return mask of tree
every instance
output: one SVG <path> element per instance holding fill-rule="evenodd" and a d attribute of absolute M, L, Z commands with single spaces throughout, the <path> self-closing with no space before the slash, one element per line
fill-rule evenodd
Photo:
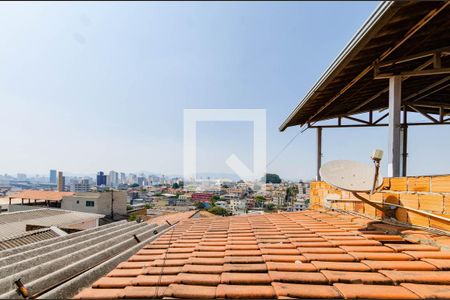
<path fill-rule="evenodd" d="M 139 187 L 139 184 L 135 183 L 133 184 L 131 184 L 130 187 L 133 188 Z"/>
<path fill-rule="evenodd" d="M 179 189 L 180 187 L 180 185 L 176 182 L 172 184 L 172 188 L 175 189 Z"/>
<path fill-rule="evenodd" d="M 255 197 L 256 203 L 258 208 L 259 207 L 263 207 L 266 201 L 266 198 L 263 196 L 259 195 Z"/>
<path fill-rule="evenodd" d="M 271 211 L 275 209 L 275 205 L 273 203 L 269 203 L 266 207 L 267 207 L 267 210 Z"/>
<path fill-rule="evenodd" d="M 211 208 L 207 211 L 209 212 L 216 215 L 226 216 L 230 214 L 229 213 L 225 208 L 219 206 L 215 206 Z"/>
<path fill-rule="evenodd" d="M 280 175 L 268 173 L 266 175 L 266 183 L 274 183 L 276 184 L 281 183 L 281 178 L 278 176 Z"/>
<path fill-rule="evenodd" d="M 202 210 L 200 209 L 205 209 L 205 204 L 202 202 L 199 202 L 195 203 L 196 208 Z"/>

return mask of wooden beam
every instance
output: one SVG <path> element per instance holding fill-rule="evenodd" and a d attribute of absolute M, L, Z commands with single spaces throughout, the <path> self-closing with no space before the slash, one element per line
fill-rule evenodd
<path fill-rule="evenodd" d="M 378 79 L 389 79 L 390 77 L 397 76 L 405 76 L 409 77 L 422 76 L 427 76 L 436 75 L 449 74 L 450 72 L 450 68 L 441 68 L 437 69 L 433 68 L 433 69 L 420 70 L 416 71 L 406 71 L 395 74 L 393 73 L 384 73 L 378 74 L 373 78 Z"/>
<path fill-rule="evenodd" d="M 419 113 L 430 120 L 435 123 L 439 123 L 439 121 L 425 112 L 424 112 L 416 107 L 412 105 L 408 105 L 408 107 L 409 107 L 415 111 Z"/>
<path fill-rule="evenodd" d="M 438 8 L 432 10 L 418 22 L 408 30 L 408 32 L 401 38 L 391 47 L 382 53 L 378 59 L 378 61 L 382 61 L 388 57 L 392 53 L 402 45 L 412 36 L 443 10 L 450 4 L 450 0 L 449 2 L 444 2 L 442 6 Z M 373 69 L 373 64 L 368 66 L 352 80 L 334 96 L 328 101 L 315 113 L 311 115 L 305 123 L 309 122 L 312 120 L 337 99 L 368 73 Z"/>

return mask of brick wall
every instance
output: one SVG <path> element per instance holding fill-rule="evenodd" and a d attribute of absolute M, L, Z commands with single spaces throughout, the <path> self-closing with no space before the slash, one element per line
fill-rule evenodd
<path fill-rule="evenodd" d="M 415 225 L 442 229 L 450 231 L 450 175 L 444 175 L 442 176 L 431 176 L 409 177 L 387 178 L 383 180 L 382 190 L 372 195 L 361 193 L 359 195 L 372 201 L 380 203 L 379 209 L 363 202 L 352 202 L 352 200 L 358 200 L 352 193 L 337 189 L 324 182 L 311 182 L 310 199 L 312 207 L 322 207 L 326 198 L 335 197 L 346 201 L 334 202 L 331 207 L 356 212 L 380 219 L 386 218 L 387 219 L 394 218 L 401 222 Z M 449 221 L 444 220 L 402 208 L 394 208 L 388 205 L 390 203 L 434 214 L 449 219 Z"/>

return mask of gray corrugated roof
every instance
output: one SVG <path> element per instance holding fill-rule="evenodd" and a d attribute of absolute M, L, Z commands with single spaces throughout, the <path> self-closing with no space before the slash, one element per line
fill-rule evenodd
<path fill-rule="evenodd" d="M 0 240 L 0 251 L 2 250 L 14 248 L 22 246 L 53 238 L 58 237 L 62 235 L 66 235 L 68 233 L 63 232 L 52 226 L 53 227 L 29 231 L 26 232 L 14 237 L 6 239 Z"/>
<path fill-rule="evenodd" d="M 11 249 L 0 251 L 0 299 L 21 298 L 16 292 L 17 288 L 14 282 L 19 278 L 29 292 L 32 298 L 65 299 L 72 297 L 82 289 L 90 285 L 100 277 L 112 270 L 118 263 L 127 259 L 152 240 L 162 234 L 169 227 L 167 224 L 159 226 L 152 224 L 122 221 L 58 237 Z"/>
<path fill-rule="evenodd" d="M 10 238 L 23 233 L 26 232 L 26 225 L 33 225 L 49 227 L 51 226 L 64 227 L 69 227 L 71 225 L 104 217 L 104 215 L 89 213 L 57 209 L 46 208 L 40 209 L 7 213 L 0 213 L 0 240 Z"/>

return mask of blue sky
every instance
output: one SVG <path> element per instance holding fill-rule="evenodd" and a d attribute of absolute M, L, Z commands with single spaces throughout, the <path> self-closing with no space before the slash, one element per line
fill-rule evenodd
<path fill-rule="evenodd" d="M 267 110 L 267 161 L 271 160 L 297 132 L 296 127 L 279 134 L 278 127 L 306 93 L 376 7 L 377 2 L 273 2 L 251 3 L 240 2 L 214 3 L 114 2 L 105 3 L 2 3 L 0 11 L 0 91 L 2 142 L 0 149 L 0 173 L 24 172 L 46 174 L 51 167 L 73 173 L 93 173 L 101 169 L 134 172 L 143 170 L 171 174 L 182 174 L 183 108 L 262 108 Z M 232 172 L 223 161 L 234 152 L 251 167 L 251 123 L 229 123 L 201 123 L 198 129 L 198 170 L 204 172 Z M 444 155 L 450 144 L 449 140 L 440 138 L 449 135 L 449 127 L 413 128 L 410 132 L 410 174 L 429 174 L 448 173 L 449 155 Z M 337 129 L 324 131 L 324 161 L 335 159 L 354 159 L 368 162 L 371 151 L 375 148 L 385 149 L 387 145 L 387 129 Z M 290 179 L 311 178 L 315 175 L 315 131 L 302 133 L 268 169 Z"/>

